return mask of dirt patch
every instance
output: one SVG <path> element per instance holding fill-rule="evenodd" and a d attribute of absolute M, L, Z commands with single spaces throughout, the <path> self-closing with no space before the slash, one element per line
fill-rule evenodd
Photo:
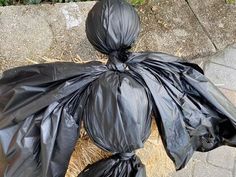
<path fill-rule="evenodd" d="M 137 51 L 158 51 L 167 53 L 190 59 L 196 58 L 200 56 L 205 56 L 213 53 L 216 51 L 212 43 L 203 30 L 200 24 L 191 10 L 185 0 L 159 0 L 157 1 L 153 0 L 148 2 L 149 3 L 139 7 L 138 10 L 142 24 L 142 28 L 141 32 L 136 48 Z"/>

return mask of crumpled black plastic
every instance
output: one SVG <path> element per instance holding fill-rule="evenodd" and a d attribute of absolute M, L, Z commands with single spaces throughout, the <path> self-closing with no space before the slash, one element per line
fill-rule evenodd
<path fill-rule="evenodd" d="M 145 168 L 137 156 L 132 153 L 137 149 L 142 148 L 145 141 L 150 134 L 151 114 L 155 117 L 158 128 L 168 155 L 174 162 L 177 170 L 183 168 L 191 157 L 194 151 L 209 151 L 221 145 L 236 146 L 236 109 L 228 100 L 204 75 L 202 70 L 197 65 L 185 62 L 177 57 L 162 53 L 154 52 L 132 53 L 127 51 L 138 35 L 139 29 L 139 21 L 135 10 L 127 3 L 121 0 L 103 0 L 98 2 L 90 12 L 86 23 L 87 35 L 91 43 L 101 52 L 109 55 L 109 61 L 105 64 L 96 61 L 80 64 L 66 62 L 42 64 L 15 68 L 4 72 L 0 82 L 0 144 L 7 162 L 7 166 L 3 177 L 60 177 L 65 175 L 69 160 L 76 142 L 79 137 L 80 125 L 83 120 L 88 134 L 95 144 L 105 150 L 112 152 L 113 156 L 88 166 L 78 177 L 124 176 L 135 177 L 146 177 Z"/>
<path fill-rule="evenodd" d="M 103 176 L 104 177 L 117 177 L 121 176 L 130 177 L 142 177 L 146 175 L 145 167 L 144 166 L 141 162 L 139 158 L 133 153 L 127 153 L 121 154 L 123 153 L 119 154 L 116 154 L 106 159 L 102 160 L 99 161 L 91 165 L 88 165 L 78 177 L 89 177 L 87 176 L 99 177 Z M 132 171 L 132 173 L 128 173 L 126 172 Z"/>

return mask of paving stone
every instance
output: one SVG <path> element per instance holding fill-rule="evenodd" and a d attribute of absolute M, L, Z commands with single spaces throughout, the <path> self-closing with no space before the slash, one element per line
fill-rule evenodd
<path fill-rule="evenodd" d="M 3 154 L 1 144 L 0 146 L 0 177 L 2 177 L 6 166 L 6 162 L 4 157 Z"/>
<path fill-rule="evenodd" d="M 206 152 L 194 152 L 194 153 L 192 158 L 194 162 L 199 162 L 197 161 L 206 162 L 207 157 L 208 153 Z"/>
<path fill-rule="evenodd" d="M 232 68 L 236 69 L 236 43 L 233 44 L 227 47 L 222 51 L 216 53 L 215 55 L 208 57 L 208 61 L 209 60 L 212 62 L 227 66 L 231 67 Z"/>
<path fill-rule="evenodd" d="M 192 177 L 192 168 L 187 167 L 179 171 L 172 174 L 171 177 Z"/>
<path fill-rule="evenodd" d="M 234 104 L 235 107 L 236 105 L 236 91 L 234 91 L 222 88 L 219 88 L 224 95 Z"/>
<path fill-rule="evenodd" d="M 236 6 L 235 4 L 231 4 L 231 5 L 226 3 L 225 0 L 188 0 L 188 2 L 190 6 L 196 15 L 202 25 L 203 26 L 218 49 L 222 49 L 226 47 L 228 45 L 232 43 L 236 42 L 236 19 L 235 21 L 236 13 Z"/>
<path fill-rule="evenodd" d="M 206 163 L 207 155 L 209 153 L 195 152 L 194 152 L 193 156 L 188 163 L 185 168 L 177 172 L 171 174 L 171 177 L 192 177 L 195 164 L 200 162 L 201 163 Z"/>
<path fill-rule="evenodd" d="M 40 15 L 36 15 L 33 11 L 37 9 L 36 6 L 32 6 L 30 10 L 26 7 L 24 8 L 19 8 L 16 12 L 15 8 L 1 8 L 0 24 L 1 28 L 0 29 L 0 51 L 1 55 L 10 57 L 8 58 L 18 59 L 19 53 L 21 53 L 22 57 L 26 58 L 28 57 L 41 55 L 45 53 L 49 48 L 52 42 L 53 34 L 48 23 Z"/>
<path fill-rule="evenodd" d="M 233 173 L 233 176 L 235 177 L 236 175 L 236 158 L 235 161 Z"/>
<path fill-rule="evenodd" d="M 236 72 L 236 43 L 235 43 L 231 45 L 211 56 L 203 58 L 201 58 L 191 61 L 198 64 L 202 62 L 203 67 L 205 71 L 206 76 L 213 82 L 222 89 L 223 93 L 235 104 L 236 104 L 236 99 L 234 90 L 236 89 L 236 80 L 235 76 Z"/>
<path fill-rule="evenodd" d="M 217 86 L 228 89 L 233 90 L 235 91 L 236 89 L 236 77 L 235 79 L 236 73 L 236 69 L 230 67 L 215 63 L 211 63 L 206 64 L 205 71 L 205 75 Z"/>
<path fill-rule="evenodd" d="M 194 162 L 192 159 L 188 162 L 187 166 L 179 171 L 175 172 L 170 175 L 172 177 L 192 177 L 192 172 L 194 168 Z"/>
<path fill-rule="evenodd" d="M 209 153 L 207 161 L 211 164 L 215 166 L 216 166 L 231 170 L 234 168 L 235 157 L 236 149 L 231 147 L 225 146 L 217 148 L 216 149 L 210 152 Z"/>
<path fill-rule="evenodd" d="M 139 7 L 139 13 L 141 18 L 142 24 L 142 32 L 136 46 L 136 51 L 159 51 L 168 53 L 189 59 L 192 58 L 196 58 L 200 56 L 208 55 L 216 51 L 213 45 L 210 40 L 205 33 L 200 24 L 195 16 L 192 12 L 185 0 L 151 0 L 147 5 Z M 155 11 L 154 12 L 153 7 L 155 7 Z"/>
<path fill-rule="evenodd" d="M 232 174 L 232 172 L 228 170 L 220 168 L 218 168 L 209 164 L 205 164 L 200 162 L 196 164 L 193 172 L 193 177 L 233 177 Z"/>
<path fill-rule="evenodd" d="M 61 58 L 64 60 L 68 60 L 73 61 L 73 58 L 84 60 L 82 61 L 95 60 L 96 58 L 96 50 L 92 46 L 88 40 L 86 36 L 85 29 L 85 22 L 89 11 L 93 6 L 96 3 L 91 1 L 89 2 L 70 3 L 62 4 L 56 4 L 53 8 L 49 5 L 44 5 L 42 8 L 45 13 L 44 17 L 45 17 L 48 23 L 51 24 L 51 28 L 53 32 L 54 36 L 53 44 L 50 49 L 50 50 L 46 55 L 52 58 Z"/>

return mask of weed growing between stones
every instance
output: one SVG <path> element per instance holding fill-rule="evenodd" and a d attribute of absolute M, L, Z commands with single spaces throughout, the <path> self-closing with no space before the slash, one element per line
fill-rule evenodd
<path fill-rule="evenodd" d="M 226 0 L 226 3 L 229 4 L 235 4 L 236 2 L 236 0 Z"/>
<path fill-rule="evenodd" d="M 0 0 L 0 6 L 4 6 L 8 5 L 8 0 Z"/>
<path fill-rule="evenodd" d="M 25 4 L 32 4 L 49 3 L 64 3 L 75 2 L 92 1 L 90 0 L 0 0 L 0 6 L 14 5 Z M 142 5 L 148 0 L 128 0 L 131 4 L 135 6 L 138 5 Z"/>

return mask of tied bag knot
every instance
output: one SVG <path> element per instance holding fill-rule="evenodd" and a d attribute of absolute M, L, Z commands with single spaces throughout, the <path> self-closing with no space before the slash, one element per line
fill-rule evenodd
<path fill-rule="evenodd" d="M 127 66 L 126 61 L 128 60 L 130 53 L 131 52 L 129 52 L 126 49 L 122 50 L 114 51 L 109 54 L 109 58 L 106 65 L 107 65 L 107 67 L 111 70 L 116 70 L 122 72 L 124 72 L 126 70 Z"/>
<path fill-rule="evenodd" d="M 119 153 L 115 154 L 121 159 L 124 160 L 128 160 L 132 158 L 135 154 L 133 151 L 132 152 L 126 153 Z"/>

